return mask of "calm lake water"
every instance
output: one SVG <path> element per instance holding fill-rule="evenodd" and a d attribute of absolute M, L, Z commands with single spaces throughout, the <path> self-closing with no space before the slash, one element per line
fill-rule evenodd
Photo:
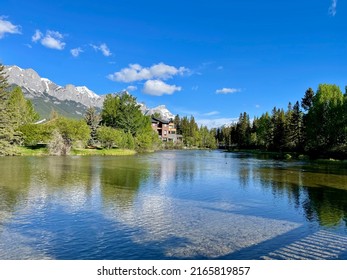
<path fill-rule="evenodd" d="M 0 158 L 0 259 L 347 259 L 347 164 L 271 160 L 240 153 L 226 153 L 219 151 L 166 151 L 157 153 L 125 157 L 12 157 Z"/>

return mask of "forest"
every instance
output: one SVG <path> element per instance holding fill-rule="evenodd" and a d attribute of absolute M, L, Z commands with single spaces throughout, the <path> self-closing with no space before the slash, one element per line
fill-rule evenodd
<path fill-rule="evenodd" d="M 219 145 L 231 150 L 240 149 L 249 149 L 284 153 L 288 153 L 287 156 L 296 155 L 307 155 L 312 158 L 321 158 L 347 159 L 347 86 L 344 95 L 338 86 L 330 84 L 320 84 L 315 93 L 311 88 L 307 89 L 301 101 L 297 101 L 293 104 L 289 103 L 287 109 L 279 108 L 274 107 L 272 111 L 263 113 L 260 117 L 255 117 L 251 120 L 249 115 L 245 112 L 240 114 L 238 121 L 231 126 L 217 129 L 216 136 Z"/>

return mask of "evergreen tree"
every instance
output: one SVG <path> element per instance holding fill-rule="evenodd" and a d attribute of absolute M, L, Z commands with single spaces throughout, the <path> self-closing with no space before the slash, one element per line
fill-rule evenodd
<path fill-rule="evenodd" d="M 257 121 L 257 128 L 256 133 L 257 131 L 257 145 L 261 148 L 265 149 L 269 149 L 270 145 L 272 142 L 272 136 L 273 132 L 272 131 L 273 126 L 272 128 L 271 118 L 268 112 L 267 112 L 261 116 Z"/>
<path fill-rule="evenodd" d="M 244 148 L 249 147 L 251 140 L 251 131 L 250 120 L 249 115 L 245 112 L 242 114 L 241 112 L 236 128 L 236 142 L 239 147 L 243 147 Z"/>
<path fill-rule="evenodd" d="M 278 109 L 277 111 L 274 107 L 271 120 L 272 120 L 273 130 L 272 149 L 276 151 L 282 151 L 285 146 L 285 135 L 286 137 L 285 130 L 285 114 L 283 109 Z"/>
<path fill-rule="evenodd" d="M 39 115 L 35 110 L 30 100 L 25 99 L 24 95 L 20 87 L 16 87 L 10 92 L 9 105 L 9 109 L 11 113 L 15 127 L 13 128 L 17 129 L 19 126 L 32 123 L 38 121 L 39 119 Z"/>
<path fill-rule="evenodd" d="M 97 140 L 97 130 L 100 124 L 101 118 L 97 113 L 95 108 L 93 107 L 89 107 L 86 111 L 84 117 L 85 120 L 90 129 L 90 138 L 88 142 L 89 145 L 95 145 L 95 144 Z"/>
<path fill-rule="evenodd" d="M 177 114 L 174 119 L 173 122 L 174 120 L 174 126 L 175 124 L 177 134 L 182 134 L 181 123 L 180 116 Z"/>
<path fill-rule="evenodd" d="M 304 110 L 308 111 L 311 107 L 313 103 L 313 99 L 315 94 L 311 87 L 305 93 L 304 97 L 302 98 L 301 105 Z"/>
<path fill-rule="evenodd" d="M 0 155 L 9 155 L 14 154 L 12 143 L 13 143 L 14 135 L 15 134 L 12 115 L 11 111 L 9 107 L 10 92 L 8 90 L 7 76 L 5 75 L 5 71 L 4 66 L 0 63 Z"/>

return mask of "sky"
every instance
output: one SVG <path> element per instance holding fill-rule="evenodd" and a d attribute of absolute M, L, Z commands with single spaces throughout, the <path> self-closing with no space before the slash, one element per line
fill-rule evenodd
<path fill-rule="evenodd" d="M 315 91 L 321 83 L 337 84 L 344 93 L 347 82 L 347 0 L 293 0 L 289 1 L 259 0 L 165 0 L 101 0 L 97 1 L 81 0 L 62 0 L 49 2 L 41 0 L 2 0 L 0 12 L 0 62 L 5 65 L 16 65 L 24 69 L 32 68 L 42 77 L 48 78 L 59 85 L 73 84 L 77 86 L 86 86 L 97 94 L 113 93 L 126 89 L 140 101 L 152 108 L 164 104 L 174 115 L 193 116 L 199 124 L 215 127 L 236 120 L 241 112 L 247 112 L 251 118 L 271 110 L 274 106 L 287 109 L 288 102 L 300 101 L 309 86 Z"/>

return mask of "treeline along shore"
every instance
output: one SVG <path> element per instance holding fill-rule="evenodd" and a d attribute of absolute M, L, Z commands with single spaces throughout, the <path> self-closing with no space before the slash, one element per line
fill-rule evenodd
<path fill-rule="evenodd" d="M 110 94 L 106 96 L 100 114 L 93 106 L 87 109 L 82 119 L 78 120 L 64 117 L 52 111 L 48 120 L 42 122 L 31 101 L 24 98 L 21 88 L 8 85 L 3 65 L 0 64 L 0 155 L 92 155 L 127 155 L 139 152 L 153 151 L 161 149 L 201 148 L 214 149 L 218 147 L 231 151 L 248 149 L 255 151 L 276 152 L 288 158 L 296 157 L 347 159 L 347 86 L 344 95 L 338 86 L 329 84 L 320 84 L 316 92 L 309 88 L 305 93 L 300 102 L 290 103 L 286 109 L 274 107 L 272 111 L 263 113 L 260 117 L 251 118 L 246 112 L 241 113 L 237 122 L 228 126 L 210 129 L 205 126 L 198 126 L 193 116 L 189 117 L 181 117 L 177 115 L 172 121 L 175 131 L 181 136 L 177 142 L 163 142 L 160 138 L 157 130 L 153 129 L 151 120 L 160 116 L 143 116 L 135 97 L 125 92 L 118 94 Z"/>
<path fill-rule="evenodd" d="M 297 157 L 324 158 L 347 159 L 347 86 L 344 95 L 338 86 L 329 84 L 320 84 L 316 92 L 309 88 L 304 95 L 301 102 L 297 101 L 293 104 L 289 102 L 287 110 L 274 107 L 272 111 L 264 113 L 259 117 L 255 117 L 251 120 L 249 115 L 245 112 L 240 114 L 238 122 L 227 127 L 217 129 L 216 136 L 219 146 L 231 150 L 247 149 L 274 152 L 284 155 L 289 159 L 292 155 Z"/>

